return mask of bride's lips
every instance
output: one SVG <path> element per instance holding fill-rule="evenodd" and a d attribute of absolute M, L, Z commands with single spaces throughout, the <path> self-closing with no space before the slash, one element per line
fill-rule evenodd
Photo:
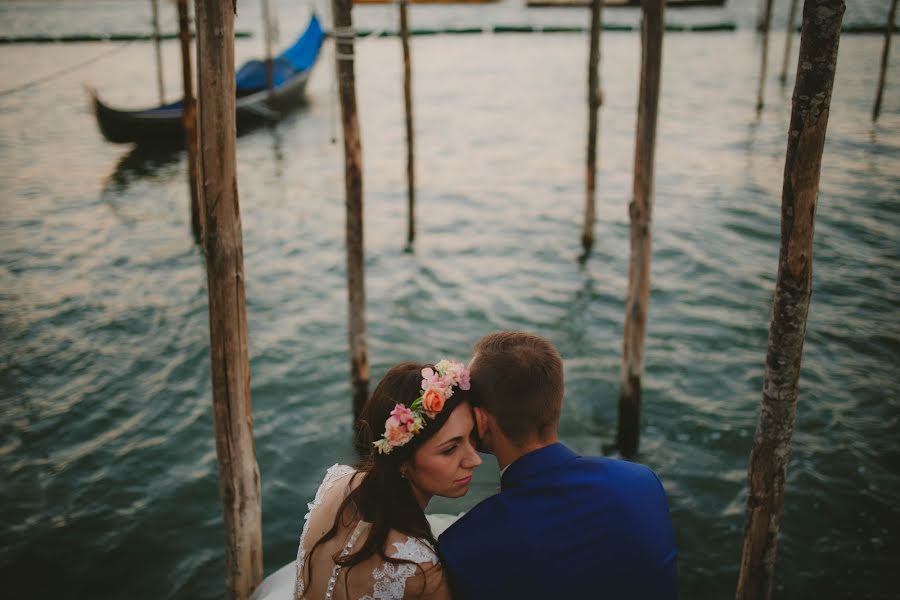
<path fill-rule="evenodd" d="M 472 477 L 471 475 L 464 478 L 456 480 L 455 484 L 460 485 L 466 485 L 471 481 Z"/>

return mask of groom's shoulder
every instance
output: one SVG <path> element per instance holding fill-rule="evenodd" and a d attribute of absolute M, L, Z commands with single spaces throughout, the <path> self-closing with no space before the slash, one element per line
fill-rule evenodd
<path fill-rule="evenodd" d="M 439 542 L 442 548 L 466 543 L 477 538 L 472 538 L 472 532 L 477 531 L 483 532 L 487 528 L 502 528 L 507 524 L 510 517 L 510 512 L 503 495 L 498 493 L 483 500 L 461 517 L 440 535 Z"/>
<path fill-rule="evenodd" d="M 622 485 L 629 486 L 636 485 L 662 489 L 662 485 L 658 476 L 651 468 L 646 465 L 625 460 L 606 457 L 588 456 L 581 456 L 575 461 L 574 468 L 606 484 L 615 486 Z"/>

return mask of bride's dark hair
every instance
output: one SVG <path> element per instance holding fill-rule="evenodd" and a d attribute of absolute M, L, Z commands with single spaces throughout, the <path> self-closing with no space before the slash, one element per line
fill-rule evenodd
<path fill-rule="evenodd" d="M 342 526 L 348 528 L 358 519 L 371 523 L 367 536 L 359 549 L 344 556 L 337 554 L 333 557 L 334 562 L 348 570 L 374 555 L 389 563 L 398 564 L 411 563 L 421 570 L 420 566 L 412 561 L 386 556 L 385 546 L 390 530 L 427 541 L 436 550 L 437 544 L 426 518 L 413 493 L 409 481 L 401 475 L 401 466 L 410 459 L 419 447 L 441 429 L 455 408 L 460 404 L 469 400 L 469 392 L 455 386 L 451 397 L 433 420 L 426 417 L 426 426 L 403 446 L 396 447 L 388 454 L 379 454 L 372 444 L 384 434 L 386 421 L 397 403 L 409 407 L 420 394 L 423 369 L 434 365 L 408 362 L 396 365 L 387 372 L 364 407 L 358 425 L 358 431 L 363 447 L 369 448 L 369 454 L 361 459 L 356 477 L 362 478 L 358 486 L 351 490 L 340 506 L 332 526 L 314 545 L 308 554 L 304 565 L 307 587 L 312 580 L 312 556 L 320 545 L 335 537 Z"/>

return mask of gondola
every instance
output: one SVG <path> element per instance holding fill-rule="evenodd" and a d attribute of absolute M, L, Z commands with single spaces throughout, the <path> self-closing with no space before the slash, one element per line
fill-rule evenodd
<path fill-rule="evenodd" d="M 294 44 L 272 60 L 273 91 L 268 89 L 265 61 L 249 60 L 236 72 L 236 120 L 239 133 L 255 125 L 276 120 L 291 109 L 302 103 L 304 90 L 313 67 L 320 53 L 324 35 L 319 19 L 313 14 L 306 30 L 302 33 Z M 154 145 L 183 143 L 184 136 L 182 124 L 183 102 L 179 101 L 142 110 L 123 110 L 114 108 L 102 102 L 94 89 L 88 89 L 90 99 L 102 134 L 109 142 Z"/>

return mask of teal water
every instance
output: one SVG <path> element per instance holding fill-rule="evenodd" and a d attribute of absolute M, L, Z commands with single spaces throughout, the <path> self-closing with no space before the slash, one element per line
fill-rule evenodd
<path fill-rule="evenodd" d="M 207 309 L 203 259 L 191 239 L 183 155 L 144 155 L 102 141 L 79 84 L 91 83 L 113 103 L 136 106 L 155 102 L 152 45 L 135 43 L 62 79 L 0 98 L 0 576 L 14 597 L 215 598 L 222 596 L 223 536 L 211 420 Z M 467 356 L 478 337 L 496 329 L 526 328 L 552 339 L 565 358 L 567 393 L 561 428 L 563 441 L 581 453 L 599 453 L 614 435 L 624 299 L 639 46 L 634 33 L 604 33 L 596 250 L 585 266 L 578 263 L 586 125 L 586 35 L 484 35 L 417 38 L 413 41 L 419 189 L 419 235 L 414 254 L 403 253 L 405 198 L 401 53 L 396 38 L 359 41 L 357 79 L 365 166 L 368 321 L 373 382 L 394 362 Z M 640 460 L 658 471 L 668 491 L 679 549 L 682 598 L 727 598 L 734 592 L 743 529 L 747 463 L 758 411 L 778 250 L 781 186 L 791 91 L 776 84 L 783 33 L 774 34 L 766 110 L 754 116 L 759 39 L 744 26 L 735 33 L 670 35 L 666 38 L 658 136 L 652 279 Z M 892 571 L 900 558 L 900 274 L 900 77 L 890 72 L 881 121 L 874 127 L 869 118 L 883 39 L 878 36 L 843 37 L 822 172 L 816 228 L 814 280 L 776 574 L 777 598 L 892 598 L 897 593 Z M 265 572 L 293 560 L 306 506 L 328 465 L 352 459 L 343 238 L 343 170 L 328 50 L 309 84 L 309 104 L 274 128 L 258 130 L 238 140 L 238 177 L 243 227 L 254 430 L 262 481 Z M 10 87 L 97 55 L 112 45 L 0 47 L 0 80 Z M 434 501 L 433 512 L 459 513 L 495 491 L 498 470 L 486 459 L 466 499 Z M 40 10 L 73 29 L 71 7 L 4 5 L 2 14 L 40 24 Z M 477 21 L 478 8 L 456 6 L 454 11 L 420 11 L 424 23 Z M 110 3 L 91 3 L 80 15 L 80 31 L 108 21 Z M 177 46 L 166 44 L 167 88 L 178 89 Z M 360 12 L 359 26 L 389 24 L 386 11 Z M 261 41 L 238 40 L 237 60 L 257 55 Z M 304 23 L 302 9 L 281 8 L 283 39 L 290 21 Z M 553 19 L 498 4 L 499 16 Z M 881 3 L 870 1 L 847 12 L 881 14 Z M 144 23 L 146 7 L 134 4 L 134 23 Z M 742 26 L 752 13 L 731 9 Z"/>

